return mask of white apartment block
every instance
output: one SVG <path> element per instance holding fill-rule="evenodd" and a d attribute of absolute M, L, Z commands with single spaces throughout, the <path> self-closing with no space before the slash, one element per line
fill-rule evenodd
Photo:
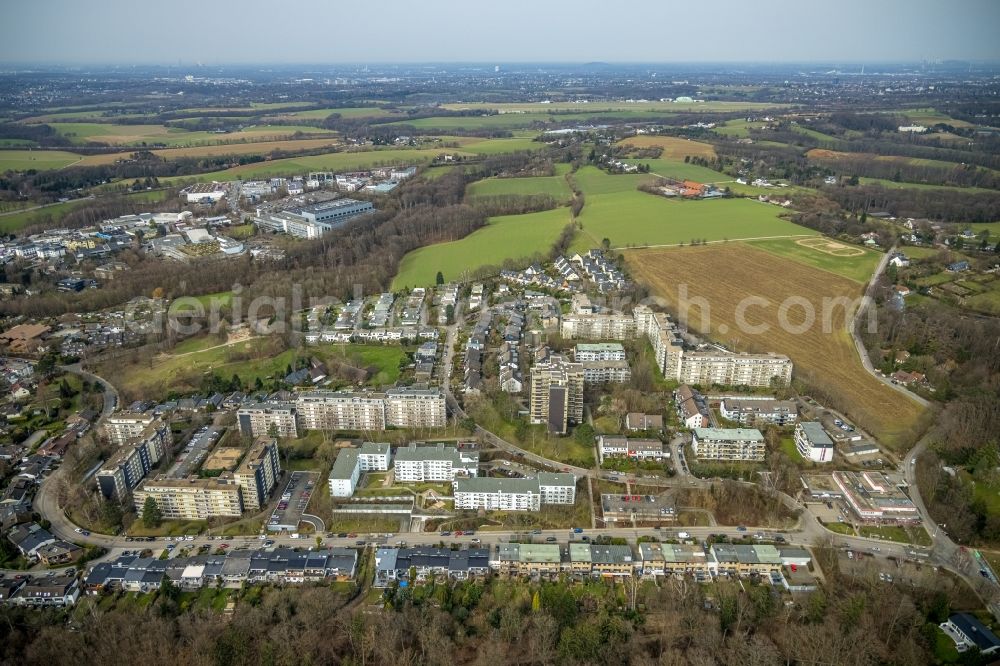
<path fill-rule="evenodd" d="M 259 437 L 272 435 L 284 438 L 298 438 L 298 430 L 296 418 L 296 409 L 294 403 L 271 402 L 242 407 L 237 412 L 237 419 L 242 436 Z"/>
<path fill-rule="evenodd" d="M 444 427 L 447 422 L 446 400 L 442 391 L 438 389 L 420 389 L 405 387 L 388 389 L 385 396 L 386 406 L 386 425 L 404 428 L 423 428 Z"/>
<path fill-rule="evenodd" d="M 789 400 L 776 400 L 772 398 L 760 398 L 752 396 L 745 397 L 724 397 L 720 405 L 720 412 L 723 418 L 745 425 L 765 424 L 769 423 L 781 426 L 795 424 L 798 418 L 797 408 L 794 402 Z"/>
<path fill-rule="evenodd" d="M 328 484 L 332 497 L 349 497 L 354 494 L 357 484 L 363 472 L 377 471 L 388 471 L 391 458 L 391 452 L 389 443 L 364 442 L 360 448 L 344 449 L 340 451 L 328 476 Z"/>
<path fill-rule="evenodd" d="M 541 507 L 541 493 L 537 479 L 507 479 L 482 477 L 469 479 L 459 479 L 454 482 L 454 505 L 457 510 L 533 511 L 539 511 Z"/>
<path fill-rule="evenodd" d="M 795 429 L 794 435 L 797 451 L 806 459 L 815 462 L 831 462 L 833 457 L 834 445 L 832 440 L 819 422 L 799 422 Z"/>
<path fill-rule="evenodd" d="M 143 432 L 154 420 L 153 415 L 126 413 L 118 413 L 107 418 L 104 425 L 106 434 L 110 442 L 117 446 L 121 446 L 130 440 L 140 436 Z"/>
<path fill-rule="evenodd" d="M 694 428 L 692 442 L 695 454 L 699 459 L 710 460 L 739 461 L 763 461 L 765 456 L 765 443 L 762 433 L 756 429 Z"/>
<path fill-rule="evenodd" d="M 599 460 L 601 464 L 606 458 L 615 457 L 628 457 L 643 460 L 660 460 L 669 455 L 664 452 L 662 442 L 656 439 L 636 438 L 629 438 L 624 436 L 610 435 L 600 435 L 597 440 Z"/>
<path fill-rule="evenodd" d="M 578 343 L 574 349 L 574 362 L 607 361 L 625 361 L 626 357 L 625 348 L 619 343 Z"/>
<path fill-rule="evenodd" d="M 296 405 L 299 426 L 304 430 L 384 430 L 386 425 L 384 400 L 381 395 L 334 391 L 312 391 L 299 394 Z"/>
<path fill-rule="evenodd" d="M 394 476 L 397 481 L 410 482 L 442 481 L 451 482 L 457 477 L 476 477 L 478 474 L 479 452 L 461 451 L 455 447 L 445 447 L 443 443 L 435 446 L 419 446 L 412 444 L 408 446 L 397 448 L 394 465 Z"/>
<path fill-rule="evenodd" d="M 167 452 L 173 440 L 171 431 L 167 423 L 150 424 L 138 438 L 131 438 L 130 443 L 124 444 L 104 463 L 96 474 L 97 486 L 106 499 L 116 498 L 120 501 L 124 499 L 128 492 L 135 488 L 155 466 Z"/>
<path fill-rule="evenodd" d="M 595 361 L 582 361 L 585 383 L 626 383 L 630 381 L 631 377 L 631 371 L 627 361 L 623 360 L 599 360 Z"/>
<path fill-rule="evenodd" d="M 193 477 L 186 479 L 176 479 L 159 476 L 155 479 L 145 481 L 134 491 L 135 507 L 137 514 L 141 515 L 147 497 L 153 497 L 164 519 L 173 520 L 204 520 L 215 517 L 238 517 L 242 515 L 243 505 L 240 489 L 231 473 L 224 473 L 220 477 L 204 479 Z"/>
<path fill-rule="evenodd" d="M 455 508 L 464 510 L 539 511 L 542 504 L 575 504 L 576 480 L 572 474 L 540 472 L 537 478 L 530 479 L 482 478 L 456 479 L 453 483 Z"/>
<path fill-rule="evenodd" d="M 636 323 L 633 316 L 622 314 L 567 314 L 562 317 L 560 328 L 560 333 L 563 338 L 570 339 L 622 340 L 636 338 Z"/>

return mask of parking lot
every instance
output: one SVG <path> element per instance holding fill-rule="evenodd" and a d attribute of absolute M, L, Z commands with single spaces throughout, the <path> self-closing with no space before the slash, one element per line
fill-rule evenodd
<path fill-rule="evenodd" d="M 296 471 L 292 472 L 269 518 L 267 529 L 276 532 L 281 531 L 296 532 L 300 521 L 307 508 L 312 495 L 316 490 L 316 484 L 319 477 L 318 472 Z"/>
<path fill-rule="evenodd" d="M 169 472 L 169 476 L 176 478 L 184 478 L 194 473 L 207 457 L 210 450 L 222 435 L 224 429 L 216 426 L 206 426 L 197 430 L 181 452 Z"/>

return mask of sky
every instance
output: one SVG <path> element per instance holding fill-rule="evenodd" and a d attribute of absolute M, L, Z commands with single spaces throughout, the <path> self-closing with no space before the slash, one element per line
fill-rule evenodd
<path fill-rule="evenodd" d="M 0 64 L 42 63 L 63 64 L 322 64 L 396 62 L 796 62 L 894 62 L 949 59 L 1000 60 L 1000 0 L 713 0 L 707 3 L 672 0 L 376 0 L 354 3 L 338 0 L 282 3 L 271 0 L 168 0 L 149 2 L 130 0 L 34 0 L 30 2 L 4 0 L 0 23 Z"/>

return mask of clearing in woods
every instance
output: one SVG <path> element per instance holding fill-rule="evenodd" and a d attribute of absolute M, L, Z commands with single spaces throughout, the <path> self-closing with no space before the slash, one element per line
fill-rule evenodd
<path fill-rule="evenodd" d="M 716 154 L 713 145 L 678 137 L 662 136 L 638 135 L 620 140 L 617 145 L 622 146 L 631 146 L 635 148 L 642 148 L 657 147 L 663 150 L 660 158 L 665 159 L 683 160 L 687 156 L 710 158 L 715 158 Z"/>
<path fill-rule="evenodd" d="M 807 383 L 817 400 L 843 411 L 887 445 L 899 449 L 911 444 L 922 409 L 918 404 L 875 379 L 863 368 L 845 324 L 854 312 L 865 287 L 859 283 L 753 247 L 743 242 L 683 248 L 630 250 L 624 253 L 632 275 L 649 286 L 654 294 L 666 299 L 678 314 L 685 310 L 680 298 L 686 288 L 687 325 L 740 351 L 771 351 L 788 355 L 794 361 L 794 375 Z M 807 309 L 814 313 L 815 320 L 809 325 Z M 737 312 L 742 302 L 746 310 Z"/>

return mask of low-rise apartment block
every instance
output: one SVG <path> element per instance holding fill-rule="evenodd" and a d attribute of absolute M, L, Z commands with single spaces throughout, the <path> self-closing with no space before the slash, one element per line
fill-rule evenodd
<path fill-rule="evenodd" d="M 584 379 L 585 383 L 628 383 L 631 379 L 631 371 L 627 361 L 623 360 L 607 360 L 605 361 L 586 361 L 579 363 L 583 366 Z"/>
<path fill-rule="evenodd" d="M 813 462 L 831 462 L 833 457 L 834 443 L 819 422 L 799 422 L 795 428 L 794 437 L 797 450 L 802 457 Z"/>
<path fill-rule="evenodd" d="M 692 445 L 698 459 L 711 460 L 738 461 L 763 461 L 765 457 L 765 443 L 763 435 L 759 430 L 739 428 L 734 429 L 712 428 L 696 428 L 693 432 Z"/>
<path fill-rule="evenodd" d="M 619 343 L 579 343 L 574 348 L 574 361 L 578 362 L 593 361 L 626 361 L 626 353 L 623 346 Z"/>
<path fill-rule="evenodd" d="M 390 447 L 388 443 L 364 442 L 360 448 L 341 449 L 329 473 L 328 480 L 331 496 L 336 497 L 349 497 L 353 495 L 360 477 L 363 472 L 388 470 L 391 457 Z"/>
<path fill-rule="evenodd" d="M 484 477 L 464 479 L 456 479 L 453 484 L 455 508 L 465 510 L 538 511 L 542 504 L 571 504 L 575 503 L 576 480 L 572 474 L 558 473 L 539 473 L 536 478 L 523 479 L 491 478 Z"/>
<path fill-rule="evenodd" d="M 417 482 L 438 481 L 451 482 L 457 477 L 474 477 L 478 475 L 479 453 L 438 444 L 433 446 L 418 446 L 414 442 L 408 446 L 398 448 L 395 455 L 394 476 L 397 481 L 408 482 Z"/>
<path fill-rule="evenodd" d="M 798 419 L 797 407 L 793 401 L 768 398 L 746 397 L 724 397 L 720 404 L 720 414 L 724 418 L 746 426 L 756 426 L 768 424 L 783 426 L 795 424 Z"/>
<path fill-rule="evenodd" d="M 613 435 L 601 435 L 597 437 L 598 446 L 599 462 L 603 463 L 606 458 L 613 457 L 626 457 L 643 460 L 660 460 L 667 456 L 663 449 L 663 443 L 657 439 L 635 438 Z"/>
<path fill-rule="evenodd" d="M 387 427 L 418 428 L 444 427 L 447 421 L 447 412 L 444 394 L 440 389 L 424 389 L 407 387 L 392 388 L 384 393 L 360 393 L 341 391 L 310 391 L 299 394 L 296 404 L 299 427 L 304 430 L 383 430 Z"/>

